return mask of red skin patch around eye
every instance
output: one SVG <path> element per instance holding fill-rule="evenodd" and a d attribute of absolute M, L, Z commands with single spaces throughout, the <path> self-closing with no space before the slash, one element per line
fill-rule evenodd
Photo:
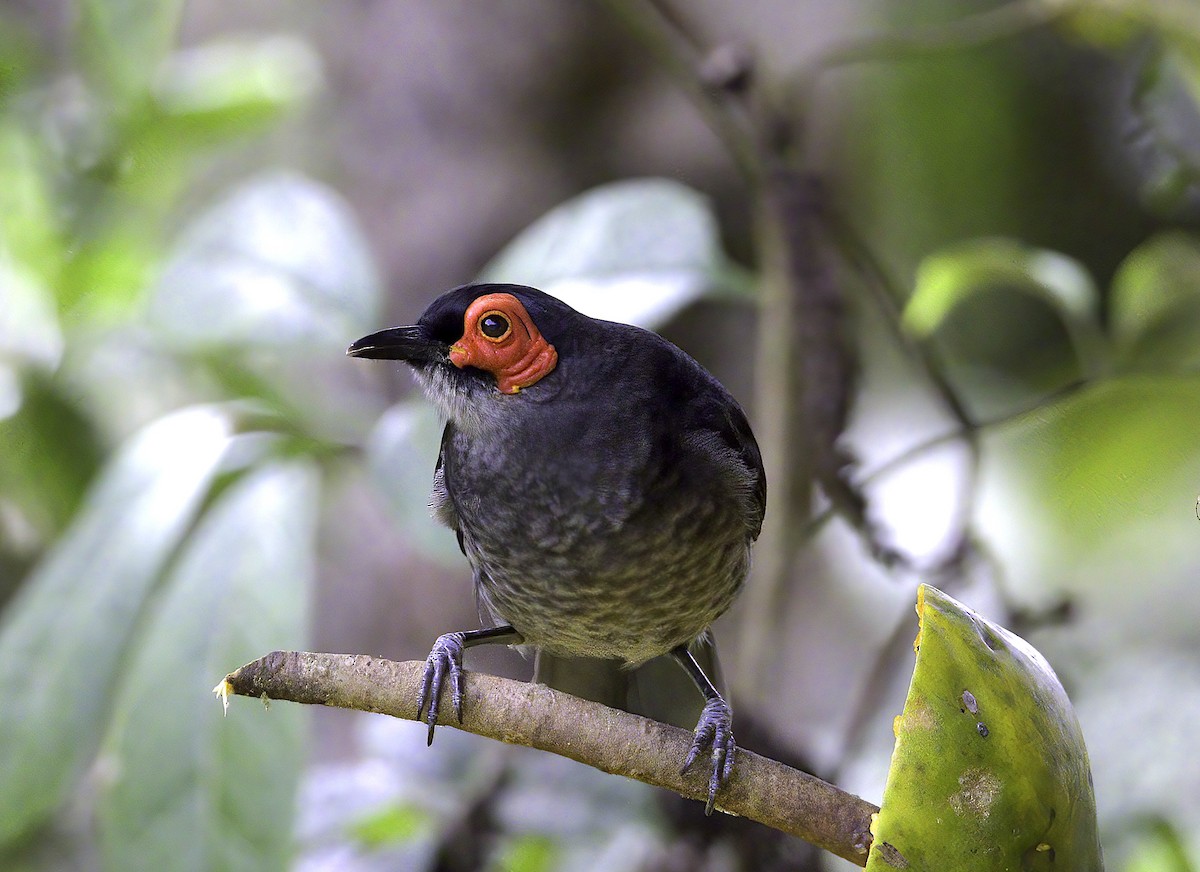
<path fill-rule="evenodd" d="M 557 351 L 544 338 L 520 301 L 511 294 L 498 293 L 480 296 L 468 308 L 464 317 L 464 334 L 450 349 L 450 361 L 458 367 L 472 366 L 493 374 L 502 393 L 513 394 L 536 383 L 552 371 L 557 363 Z M 481 331 L 479 322 L 482 316 L 496 311 L 508 319 L 512 329 L 499 341 L 489 338 Z"/>

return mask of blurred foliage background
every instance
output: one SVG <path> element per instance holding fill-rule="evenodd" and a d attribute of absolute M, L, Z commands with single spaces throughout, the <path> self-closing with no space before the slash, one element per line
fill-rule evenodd
<path fill-rule="evenodd" d="M 571 763 L 447 731 L 426 751 L 419 727 L 351 713 L 235 705 L 225 719 L 208 690 L 229 670 L 274 648 L 307 648 L 422 659 L 438 633 L 477 625 L 465 561 L 424 512 L 439 426 L 402 371 L 345 360 L 347 343 L 386 324 L 410 323 L 439 291 L 482 275 L 544 286 L 590 312 L 652 326 L 694 353 L 745 402 L 767 447 L 776 524 L 746 597 L 718 626 L 744 746 L 792 761 L 878 803 L 910 666 L 915 583 L 931 581 L 1031 640 L 1051 661 L 1075 702 L 1089 745 L 1108 867 L 1125 872 L 1184 872 L 1200 857 L 1200 761 L 1188 741 L 1200 714 L 1200 611 L 1195 503 L 1200 486 L 1200 6 L 1190 0 L 904 0 L 900 2 L 564 3 L 553 0 L 248 4 L 170 0 L 6 0 L 0 9 L 0 868 L 18 870 L 101 869 L 837 869 L 795 842 Z M 822 314 L 786 294 L 790 273 L 771 258 L 772 167 L 809 192 L 775 227 L 813 240 L 805 269 L 835 298 Z M 477 650 L 467 667 L 528 678 L 530 665 L 514 652 Z M 828 445 L 788 416 L 824 405 L 848 409 L 823 418 Z M 688 39 L 700 44 L 703 75 L 677 62 Z"/>

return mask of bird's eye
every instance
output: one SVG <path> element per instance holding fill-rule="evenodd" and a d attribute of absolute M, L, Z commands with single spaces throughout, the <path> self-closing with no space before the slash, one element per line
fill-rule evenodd
<path fill-rule="evenodd" d="M 511 332 L 511 326 L 507 317 L 498 311 L 489 311 L 480 317 L 478 324 L 479 331 L 484 337 L 493 342 L 499 342 L 506 338 Z"/>

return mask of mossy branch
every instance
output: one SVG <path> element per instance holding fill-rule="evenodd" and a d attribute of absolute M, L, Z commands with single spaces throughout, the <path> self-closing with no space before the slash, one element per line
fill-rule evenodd
<path fill-rule="evenodd" d="M 473 672 L 464 673 L 464 721 L 460 726 L 445 705 L 439 723 L 510 743 L 540 749 L 702 801 L 706 795 L 706 771 L 694 771 L 684 776 L 678 771 L 691 743 L 691 732 L 558 692 L 547 687 Z M 869 826 L 877 807 L 811 775 L 739 748 L 735 770 L 718 797 L 717 808 L 799 837 L 859 865 L 865 865 L 870 841 Z M 417 720 L 416 702 L 425 664 L 416 661 L 398 662 L 358 655 L 276 651 L 231 672 L 215 690 L 226 702 L 229 694 L 340 707 Z"/>

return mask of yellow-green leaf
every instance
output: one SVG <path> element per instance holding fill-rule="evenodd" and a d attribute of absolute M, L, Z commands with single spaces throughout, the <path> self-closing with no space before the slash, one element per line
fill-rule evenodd
<path fill-rule="evenodd" d="M 904 309 L 903 326 L 915 337 L 925 339 L 938 331 L 952 312 L 968 300 L 984 291 L 1000 289 L 1023 294 L 1042 302 L 1058 315 L 1071 341 L 1084 374 L 1095 375 L 1103 370 L 1107 349 L 1099 325 L 1098 310 L 1099 298 L 1090 276 L 1080 263 L 1057 252 L 1034 248 L 1011 239 L 986 238 L 968 241 L 928 255 L 918 268 L 914 290 Z"/>

